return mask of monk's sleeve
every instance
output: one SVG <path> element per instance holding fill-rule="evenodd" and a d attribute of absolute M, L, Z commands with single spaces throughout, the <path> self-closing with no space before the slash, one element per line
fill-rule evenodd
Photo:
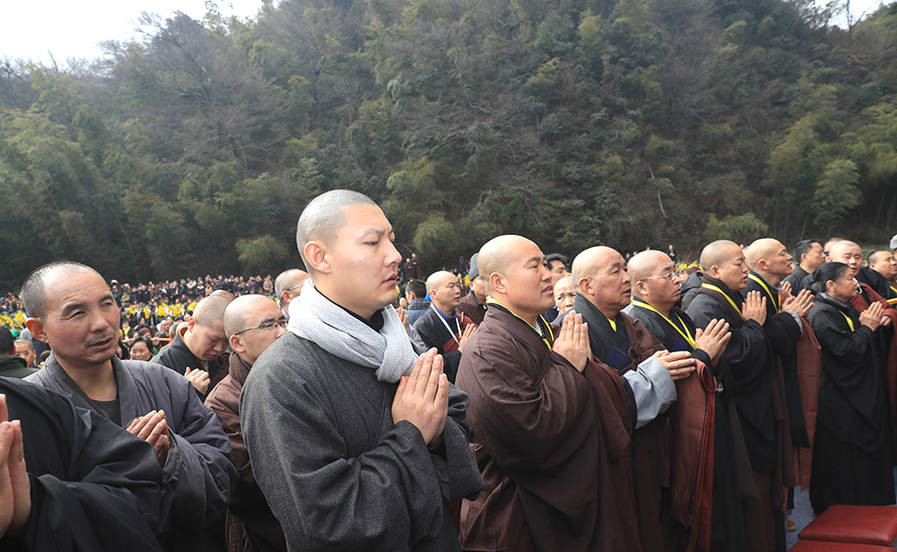
<path fill-rule="evenodd" d="M 402 420 L 377 441 L 373 441 L 369 450 L 357 455 L 351 453 L 332 410 L 348 398 L 329 395 L 320 386 L 304 380 L 299 374 L 291 373 L 289 386 L 269 373 L 250 373 L 242 392 L 241 401 L 244 435 L 257 481 L 282 527 L 290 549 L 307 551 L 328 550 L 407 550 L 410 544 L 433 538 L 439 534 L 443 520 L 443 499 L 439 478 L 427 447 L 417 427 Z M 358 420 L 360 424 L 379 426 L 379 420 Z"/>
<path fill-rule="evenodd" d="M 787 312 L 783 312 L 775 316 L 767 317 L 763 326 L 773 350 L 777 355 L 784 356 L 790 355 L 794 353 L 794 349 L 802 334 L 802 325 L 799 318 L 795 313 Z"/>
<path fill-rule="evenodd" d="M 230 458 L 231 449 L 228 439 L 214 413 L 205 406 L 185 378 L 168 378 L 173 405 L 182 405 L 179 427 L 169 432 L 171 445 L 163 469 L 164 480 L 170 485 L 174 494 L 172 517 L 179 525 L 203 524 L 214 521 L 223 514 L 238 476 L 237 472 Z"/>
<path fill-rule="evenodd" d="M 550 470 L 564 465 L 568 460 L 560 451 L 576 452 L 568 441 L 586 414 L 591 397 L 588 385 L 583 375 L 558 354 L 551 352 L 541 360 L 513 342 L 480 339 L 475 348 L 464 353 L 462 372 L 468 367 L 472 377 L 466 378 L 462 386 L 472 398 L 467 416 L 477 442 L 489 442 L 492 455 L 505 470 Z"/>
<path fill-rule="evenodd" d="M 677 398 L 676 386 L 668 372 L 658 360 L 652 357 L 645 360 L 638 365 L 636 369 L 626 372 L 623 376 L 631 390 L 636 409 L 636 430 L 652 421 L 659 415 L 667 410 Z"/>
<path fill-rule="evenodd" d="M 865 326 L 861 325 L 852 333 L 835 321 L 834 316 L 842 316 L 831 311 L 815 313 L 811 318 L 817 338 L 824 351 L 839 361 L 839 371 L 829 374 L 837 383 L 841 384 L 840 379 L 852 379 L 860 372 L 868 371 L 869 367 L 862 361 L 867 350 L 871 346 L 873 333 L 871 329 Z"/>
<path fill-rule="evenodd" d="M 19 542 L 24 544 L 23 550 L 161 551 L 153 532 L 160 529 L 162 492 L 160 468 L 154 452 L 149 445 L 92 412 L 71 407 L 60 398 L 58 405 L 63 423 L 71 432 L 69 472 L 62 478 L 50 474 L 30 475 L 32 503 L 31 516 Z M 43 450 L 40 439 L 53 436 L 30 435 L 24 422 L 26 449 Z M 7 549 L 7 540 L 0 538 L 0 550 L 16 550 L 14 543 Z"/>
<path fill-rule="evenodd" d="M 444 431 L 442 444 L 438 454 L 430 453 L 435 465 L 440 473 L 440 479 L 446 482 L 446 488 L 443 493 L 443 497 L 449 502 L 468 496 L 479 491 L 483 485 L 482 477 L 469 445 L 470 437 L 470 432 L 466 422 L 466 413 L 469 403 L 469 397 L 459 388 L 451 384 L 449 396 L 448 414 Z"/>

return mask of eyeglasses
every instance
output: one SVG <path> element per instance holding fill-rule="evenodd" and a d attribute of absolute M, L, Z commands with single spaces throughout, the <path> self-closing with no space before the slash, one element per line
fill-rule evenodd
<path fill-rule="evenodd" d="M 651 280 L 656 279 L 667 279 L 671 281 L 676 279 L 680 279 L 685 272 L 677 270 L 663 275 L 641 278 L 637 281 Z"/>
<path fill-rule="evenodd" d="M 288 322 L 287 318 L 279 318 L 281 319 L 265 321 L 254 327 L 247 328 L 234 333 L 233 335 L 238 335 L 254 330 L 260 329 L 268 332 L 272 331 L 276 327 L 285 328 Z"/>

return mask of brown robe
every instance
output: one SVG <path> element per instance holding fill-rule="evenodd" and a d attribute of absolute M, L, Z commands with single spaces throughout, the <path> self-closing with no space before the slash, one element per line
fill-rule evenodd
<path fill-rule="evenodd" d="M 894 409 L 897 404 L 897 311 L 888 301 L 875 291 L 872 287 L 865 283 L 859 281 L 859 284 L 862 288 L 864 293 L 856 295 L 849 303 L 861 313 L 867 309 L 870 305 L 870 301 L 876 301 L 882 304 L 884 308 L 884 315 L 888 317 L 891 321 L 892 332 L 887 354 L 887 361 L 886 370 L 889 388 L 888 396 L 890 403 L 891 413 L 894 414 Z"/>
<path fill-rule="evenodd" d="M 539 320 L 545 339 L 525 322 L 498 306 L 489 307 L 483 324 L 466 345 L 456 383 L 471 397 L 466 417 L 472 432 L 473 448 L 486 485 L 475 499 L 463 501 L 460 528 L 462 550 L 524 552 L 532 550 L 597 551 L 612 550 L 641 551 L 636 523 L 630 452 L 631 402 L 616 373 L 601 364 L 589 361 L 582 374 L 548 346 L 554 341 L 547 324 Z"/>
<path fill-rule="evenodd" d="M 801 317 L 803 330 L 801 338 L 798 342 L 796 348 L 798 380 L 800 385 L 801 401 L 810 447 L 794 447 L 794 467 L 796 478 L 796 483 L 803 489 L 809 488 L 812 462 L 812 445 L 815 435 L 821 365 L 821 348 L 807 316 Z"/>

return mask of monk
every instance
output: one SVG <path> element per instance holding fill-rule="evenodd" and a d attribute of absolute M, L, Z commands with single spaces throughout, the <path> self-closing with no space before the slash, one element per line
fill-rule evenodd
<path fill-rule="evenodd" d="M 644 550 L 661 551 L 666 549 L 668 513 L 663 506 L 663 497 L 669 486 L 670 462 L 669 420 L 665 413 L 676 399 L 675 381 L 693 374 L 695 361 L 688 352 L 670 353 L 636 320 L 620 311 L 630 303 L 631 283 L 622 254 L 608 247 L 598 246 L 584 250 L 573 260 L 573 276 L 577 291 L 573 309 L 588 324 L 591 350 L 597 360 L 614 370 L 632 397 L 636 416 L 633 444 L 633 475 L 638 507 L 639 537 Z"/>
<path fill-rule="evenodd" d="M 774 486 L 774 476 L 779 457 L 773 403 L 774 378 L 771 347 L 764 326 L 767 317 L 766 300 L 755 290 L 743 297 L 739 294 L 747 284 L 749 267 L 741 247 L 729 240 L 719 240 L 709 244 L 702 250 L 700 262 L 704 270 L 701 287 L 688 307 L 687 312 L 697 326 L 706 329 L 711 321 L 721 319 L 729 324 L 732 337 L 713 372 L 719 385 L 714 436 L 717 458 L 729 458 L 714 463 L 712 550 L 743 550 L 774 551 L 782 525 L 777 525 L 774 503 L 779 503 L 783 490 Z M 742 464 L 746 457 L 749 465 Z"/>
<path fill-rule="evenodd" d="M 539 246 L 522 236 L 504 235 L 487 242 L 479 251 L 478 264 L 487 288 L 489 306 L 482 324 L 465 348 L 456 383 L 470 395 L 468 414 L 473 446 L 486 486 L 475 499 L 463 501 L 460 524 L 462 549 L 484 551 L 565 550 L 570 552 L 608 550 L 640 551 L 634 504 L 629 440 L 634 420 L 631 401 L 614 371 L 590 360 L 589 334 L 580 314 L 567 315 L 560 329 L 550 326 L 542 316 L 554 303 L 551 276 Z"/>
<path fill-rule="evenodd" d="M 677 404 L 671 408 L 672 458 L 669 491 L 669 512 L 676 524 L 671 525 L 667 548 L 678 550 L 710 550 L 710 539 L 714 451 L 713 442 L 716 383 L 710 371 L 711 365 L 715 367 L 731 336 L 726 322 L 719 320 L 710 321 L 706 332 L 696 328 L 690 317 L 676 306 L 681 296 L 682 280 L 671 258 L 662 251 L 650 250 L 636 254 L 628 263 L 629 276 L 632 280 L 632 303 L 622 312 L 640 322 L 668 351 L 687 351 L 696 362 L 696 376 L 677 380 Z"/>

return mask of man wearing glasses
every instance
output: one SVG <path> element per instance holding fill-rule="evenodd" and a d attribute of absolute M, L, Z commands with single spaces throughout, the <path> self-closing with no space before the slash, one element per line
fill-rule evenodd
<path fill-rule="evenodd" d="M 238 297 L 228 305 L 223 318 L 224 330 L 234 353 L 229 356 L 229 374 L 210 392 L 205 404 L 216 414 L 229 438 L 232 447 L 233 461 L 241 477 L 228 508 L 227 532 L 228 550 L 241 549 L 244 536 L 248 537 L 252 551 L 286 551 L 286 546 L 282 530 L 255 481 L 243 437 L 240 419 L 240 394 L 246 378 L 259 355 L 284 333 L 287 320 L 276 303 L 264 295 L 252 295 Z"/>

